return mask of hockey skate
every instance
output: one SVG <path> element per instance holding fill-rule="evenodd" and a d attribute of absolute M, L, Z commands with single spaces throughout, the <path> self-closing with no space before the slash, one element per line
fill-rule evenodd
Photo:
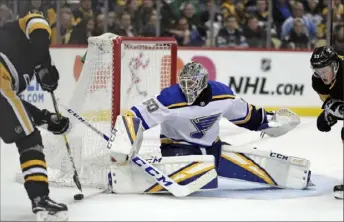
<path fill-rule="evenodd" d="M 68 209 L 66 205 L 61 203 L 58 203 L 52 200 L 47 196 L 44 196 L 40 197 L 36 197 L 36 198 L 32 200 L 32 210 L 35 215 L 36 213 L 36 220 L 39 221 L 68 221 Z"/>
<path fill-rule="evenodd" d="M 344 189 L 343 185 L 336 185 L 334 188 L 333 193 L 334 191 L 334 197 L 337 199 L 341 199 L 341 200 L 343 199 L 343 195 Z"/>

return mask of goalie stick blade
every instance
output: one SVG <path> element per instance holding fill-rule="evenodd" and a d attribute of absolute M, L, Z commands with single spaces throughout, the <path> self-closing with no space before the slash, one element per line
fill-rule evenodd
<path fill-rule="evenodd" d="M 142 170 L 147 176 L 151 178 L 168 191 L 177 197 L 184 197 L 198 190 L 217 177 L 217 173 L 215 169 L 212 169 L 194 181 L 186 185 L 180 185 L 168 176 L 166 175 L 153 165 L 137 154 L 132 157 L 131 162 L 136 166 Z"/>
<path fill-rule="evenodd" d="M 217 173 L 215 169 L 212 169 L 212 170 L 206 173 L 202 176 L 196 180 L 186 185 L 178 185 L 180 186 L 178 194 L 174 196 L 180 197 L 184 197 L 189 195 L 197 191 L 198 191 L 207 184 L 217 177 Z"/>

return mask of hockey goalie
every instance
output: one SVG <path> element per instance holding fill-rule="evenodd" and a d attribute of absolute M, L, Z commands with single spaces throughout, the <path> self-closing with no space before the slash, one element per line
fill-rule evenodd
<path fill-rule="evenodd" d="M 179 75 L 179 83 L 162 90 L 160 94 L 132 107 L 125 115 L 118 116 L 108 146 L 112 160 L 109 178 L 112 191 L 116 193 L 143 193 L 174 192 L 168 185 L 175 183 L 176 187 L 189 188 L 190 192 L 201 190 L 216 189 L 218 185 L 218 176 L 225 178 L 242 180 L 281 188 L 304 189 L 309 186 L 311 177 L 310 164 L 308 160 L 250 147 L 237 147 L 223 141 L 219 137 L 219 120 L 224 118 L 236 125 L 254 131 L 261 131 L 272 137 L 282 136 L 297 126 L 300 122 L 300 118 L 294 113 L 287 109 L 281 109 L 273 112 L 269 112 L 248 103 L 234 94 L 229 87 L 219 82 L 208 80 L 208 74 L 206 70 L 201 64 L 194 62 L 189 62 L 182 69 Z M 143 132 L 159 124 L 161 128 L 160 135 L 161 143 L 160 148 L 162 157 L 154 157 L 149 160 L 142 158 L 138 155 L 141 145 Z"/>

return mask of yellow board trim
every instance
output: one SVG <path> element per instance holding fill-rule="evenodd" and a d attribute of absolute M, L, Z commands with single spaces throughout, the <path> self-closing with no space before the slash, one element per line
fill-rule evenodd
<path fill-rule="evenodd" d="M 319 107 L 279 107 L 275 106 L 277 107 L 264 107 L 267 111 L 271 111 L 280 109 L 281 108 L 287 108 L 289 109 L 295 113 L 300 116 L 307 117 L 316 117 L 320 115 L 320 114 L 323 110 Z"/>
<path fill-rule="evenodd" d="M 38 175 L 34 176 L 30 176 L 25 179 L 25 182 L 32 181 L 40 182 L 44 182 L 48 183 L 48 178 L 45 176 Z"/>
<path fill-rule="evenodd" d="M 46 168 L 47 168 L 46 162 L 41 160 L 29 160 L 31 161 L 27 161 L 22 164 L 21 163 L 21 168 L 23 169 L 33 166 L 40 166 Z"/>
<path fill-rule="evenodd" d="M 196 167 L 201 164 L 202 164 L 202 162 L 198 162 L 184 169 L 171 177 L 171 179 L 178 183 L 182 181 L 186 180 L 192 177 L 200 174 L 211 170 L 214 169 L 214 166 L 210 166 L 195 172 L 191 174 L 186 171 L 188 171 Z M 160 190 L 165 189 L 159 184 L 158 184 L 152 188 L 148 191 L 148 193 L 152 193 L 162 191 Z M 181 175 L 183 175 L 185 176 L 181 178 L 177 180 L 174 179 Z"/>
<path fill-rule="evenodd" d="M 248 171 L 257 176 L 263 180 L 268 184 L 272 185 L 276 185 L 269 175 L 265 172 L 262 170 L 261 170 L 259 166 L 250 160 L 246 158 L 242 155 L 238 154 L 236 154 L 239 158 L 243 160 L 244 163 L 243 164 L 237 161 L 229 156 L 223 154 L 220 156 L 229 161 L 232 162 L 237 165 Z M 257 170 L 258 170 L 259 173 L 252 169 L 252 167 Z"/>

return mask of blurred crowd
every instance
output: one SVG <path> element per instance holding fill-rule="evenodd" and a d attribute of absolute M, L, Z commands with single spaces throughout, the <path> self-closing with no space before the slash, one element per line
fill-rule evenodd
<path fill-rule="evenodd" d="M 91 36 L 98 36 L 105 32 L 111 32 L 123 36 L 174 36 L 180 46 L 246 47 L 257 48 L 308 49 L 327 44 L 327 40 L 328 0 L 59 0 L 60 2 L 53 0 L 0 0 L 0 26 L 25 14 L 29 11 L 35 9 L 44 13 L 52 28 L 52 44 L 87 44 L 87 38 Z M 333 24 L 333 45 L 341 51 L 344 47 L 344 0 L 333 0 L 333 6 L 332 20 Z"/>

